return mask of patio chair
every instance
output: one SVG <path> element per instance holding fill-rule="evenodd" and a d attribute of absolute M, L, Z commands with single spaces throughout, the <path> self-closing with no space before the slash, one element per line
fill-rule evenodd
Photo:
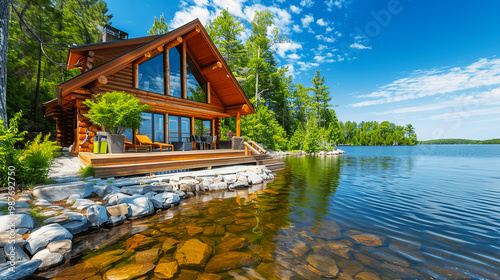
<path fill-rule="evenodd" d="M 206 144 L 208 149 L 212 149 L 213 147 L 213 137 L 211 136 L 207 136 Z"/>
<path fill-rule="evenodd" d="M 160 150 L 161 152 L 164 147 L 167 148 L 171 148 L 171 151 L 174 151 L 174 146 L 171 144 L 162 143 L 158 142 L 152 142 L 147 135 L 136 135 L 136 138 L 138 142 L 142 145 L 149 145 L 153 147 L 151 148 L 160 148 Z"/>
<path fill-rule="evenodd" d="M 127 148 L 131 147 L 135 148 L 135 152 L 139 151 L 136 149 L 141 148 L 148 148 L 150 151 L 151 153 L 152 149 L 152 145 L 142 145 L 134 144 L 131 142 L 125 137 L 124 142 L 125 146 L 124 147 L 124 152 L 125 152 Z"/>

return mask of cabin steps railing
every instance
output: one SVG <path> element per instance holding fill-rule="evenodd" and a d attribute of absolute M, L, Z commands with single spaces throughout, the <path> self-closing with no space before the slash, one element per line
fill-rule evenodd
<path fill-rule="evenodd" d="M 266 154 L 266 150 L 255 142 L 251 140 L 248 141 L 244 142 L 243 141 L 245 148 L 245 154 L 246 156 L 251 155 L 259 155 Z"/>

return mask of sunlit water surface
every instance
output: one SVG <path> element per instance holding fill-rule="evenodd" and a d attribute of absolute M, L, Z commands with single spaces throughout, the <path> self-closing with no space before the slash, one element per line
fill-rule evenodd
<path fill-rule="evenodd" d="M 237 251 L 254 254 L 260 261 L 259 265 L 217 273 L 225 279 L 320 279 L 330 276 L 338 268 L 337 277 L 364 279 L 500 279 L 500 145 L 470 145 L 440 146 L 429 145 L 412 147 L 341 147 L 348 153 L 341 156 L 294 156 L 286 158 L 286 170 L 278 172 L 278 178 L 271 183 L 235 193 L 204 195 L 189 199 L 176 209 L 160 213 L 168 218 L 148 225 L 150 229 L 142 234 L 156 239 L 153 243 L 135 249 L 134 253 L 160 246 L 166 238 L 172 237 L 180 241 L 196 238 L 214 247 L 222 242 L 235 237 L 245 237 L 249 245 Z M 217 236 L 209 236 L 203 233 L 187 232 L 190 225 L 206 229 L 220 224 L 225 229 Z M 89 252 L 80 262 L 104 252 L 126 247 L 126 240 L 129 236 L 102 250 Z M 204 269 L 181 269 L 176 277 L 187 279 L 202 273 Z M 101 272 L 101 276 L 107 269 L 135 262 L 135 256 L 129 254 Z M 375 235 L 381 243 L 372 240 L 357 242 L 355 237 L 360 234 Z M 155 263 L 173 260 L 173 254 L 162 252 Z M 153 279 L 154 273 L 150 272 L 147 279 Z M 275 191 L 263 193 L 264 188 Z"/>

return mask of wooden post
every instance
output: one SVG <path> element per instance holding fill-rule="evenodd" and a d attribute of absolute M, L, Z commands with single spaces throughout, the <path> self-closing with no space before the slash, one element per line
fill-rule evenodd
<path fill-rule="evenodd" d="M 164 50 L 164 81 L 165 95 L 169 96 L 170 94 L 170 75 L 169 68 L 170 70 L 169 63 L 169 51 L 166 47 Z"/>
<path fill-rule="evenodd" d="M 195 118 L 193 117 L 191 117 L 191 133 L 190 137 L 195 134 Z M 193 143 L 193 149 L 196 150 L 196 138 L 195 141 Z"/>
<path fill-rule="evenodd" d="M 133 87 L 135 88 L 139 88 L 139 68 L 137 63 L 133 63 L 132 65 L 133 75 Z"/>
<path fill-rule="evenodd" d="M 186 42 L 184 39 L 182 43 L 181 60 L 181 84 L 182 82 L 181 89 L 182 95 L 181 95 L 183 99 L 187 99 L 187 77 L 186 58 Z"/>
<path fill-rule="evenodd" d="M 240 134 L 240 119 L 241 117 L 240 112 L 237 112 L 237 118 L 236 131 L 236 135 L 237 137 L 241 137 Z"/>
<path fill-rule="evenodd" d="M 168 113 L 167 113 L 165 114 L 164 115 L 164 131 L 165 143 L 169 143 L 168 138 L 169 135 L 168 134 L 169 129 L 168 128 Z"/>
<path fill-rule="evenodd" d="M 210 82 L 207 82 L 206 84 L 207 88 L 206 92 L 207 98 L 207 100 L 206 100 L 209 105 L 211 102 L 211 89 Z"/>

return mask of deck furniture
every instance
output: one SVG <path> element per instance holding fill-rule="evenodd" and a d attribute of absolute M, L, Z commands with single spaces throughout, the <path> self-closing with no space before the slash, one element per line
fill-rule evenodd
<path fill-rule="evenodd" d="M 124 149 L 124 153 L 128 147 L 132 147 L 135 148 L 135 152 L 139 151 L 136 149 L 141 148 L 146 148 L 150 150 L 151 153 L 152 149 L 152 145 L 146 145 L 134 144 L 131 142 L 125 137 L 124 145 L 125 143 Z"/>
<path fill-rule="evenodd" d="M 207 137 L 206 143 L 207 149 L 212 149 L 213 147 L 213 136 L 207 136 Z"/>
<path fill-rule="evenodd" d="M 163 148 L 171 148 L 171 151 L 174 151 L 174 146 L 171 144 L 162 143 L 158 142 L 152 142 L 147 135 L 136 135 L 136 138 L 138 142 L 142 145 L 149 145 L 153 147 L 151 148 L 160 148 L 160 150 L 161 152 Z"/>
<path fill-rule="evenodd" d="M 174 147 L 175 151 L 192 151 L 193 146 L 192 142 L 171 142 L 171 143 Z"/>

